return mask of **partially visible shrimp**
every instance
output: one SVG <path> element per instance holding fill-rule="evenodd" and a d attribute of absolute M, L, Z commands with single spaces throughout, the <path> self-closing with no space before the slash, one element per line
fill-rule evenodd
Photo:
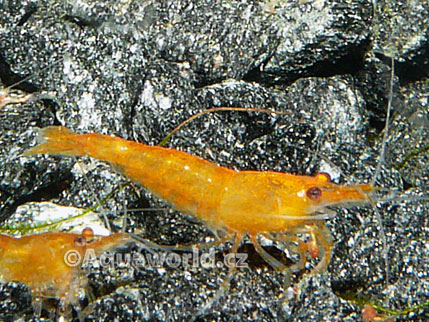
<path fill-rule="evenodd" d="M 237 171 L 222 167 L 198 157 L 173 149 L 146 145 L 111 136 L 94 133 L 88 134 L 76 134 L 64 127 L 46 127 L 41 133 L 43 143 L 25 152 L 26 155 L 41 153 L 59 155 L 72 155 L 89 156 L 112 163 L 118 169 L 127 177 L 139 183 L 161 198 L 169 202 L 180 211 L 204 221 L 214 231 L 224 230 L 227 239 L 234 239 L 232 253 L 236 251 L 245 236 L 249 235 L 256 250 L 267 262 L 280 271 L 288 272 L 288 268 L 264 250 L 258 240 L 259 236 L 288 243 L 292 242 L 299 245 L 296 250 L 302 257 L 296 268 L 302 268 L 307 253 L 312 257 L 322 258 L 314 270 L 322 271 L 330 261 L 332 243 L 330 234 L 323 220 L 331 215 L 326 206 L 346 204 L 352 202 L 365 202 L 369 200 L 369 194 L 373 189 L 372 185 L 366 184 L 351 186 L 342 186 L 331 183 L 329 175 L 322 173 L 315 176 L 296 175 L 269 171 Z M 312 239 L 304 245 L 295 237 L 299 233 L 308 233 Z"/>
<path fill-rule="evenodd" d="M 20 104 L 31 103 L 43 99 L 54 99 L 54 93 L 50 92 L 45 92 L 27 93 L 23 91 L 18 89 L 13 88 L 32 78 L 35 75 L 30 75 L 11 85 L 12 86 L 5 87 L 0 83 L 0 110 L 5 106 L 11 104 Z M 41 69 L 39 72 L 40 73 L 54 66 L 63 61 L 63 58 L 54 62 L 46 67 Z"/>
<path fill-rule="evenodd" d="M 92 229 L 86 227 L 81 234 L 69 233 L 47 233 L 16 238 L 5 235 L 0 235 L 0 282 L 4 283 L 18 281 L 28 286 L 32 292 L 35 315 L 40 317 L 43 298 L 53 298 L 60 299 L 59 306 L 59 311 L 63 316 L 70 313 L 71 305 L 79 312 L 79 301 L 84 292 L 88 282 L 87 278 L 81 267 L 81 261 L 85 256 L 86 250 L 93 250 L 94 254 L 98 256 L 104 252 L 114 249 L 131 241 L 129 235 L 122 233 L 116 233 L 109 236 L 100 236 L 94 235 Z"/>
<path fill-rule="evenodd" d="M 12 90 L 9 88 L 3 87 L 2 88 L 0 84 L 0 109 L 9 104 L 13 104 L 17 103 L 19 104 L 24 103 L 28 103 L 37 100 L 37 95 L 33 94 L 26 93 L 19 90 Z"/>

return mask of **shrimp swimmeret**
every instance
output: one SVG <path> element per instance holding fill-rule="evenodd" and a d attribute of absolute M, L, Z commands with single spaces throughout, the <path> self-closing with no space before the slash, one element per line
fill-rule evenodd
<path fill-rule="evenodd" d="M 222 167 L 198 157 L 173 149 L 156 146 L 151 146 L 115 137 L 95 133 L 87 134 L 76 134 L 64 127 L 53 126 L 42 129 L 42 143 L 26 152 L 26 155 L 39 154 L 90 156 L 113 164 L 128 178 L 139 183 L 156 195 L 172 204 L 175 208 L 204 222 L 214 231 L 224 230 L 227 239 L 235 240 L 231 251 L 235 252 L 245 236 L 249 236 L 257 252 L 273 267 L 284 272 L 302 268 L 307 254 L 314 258 L 320 257 L 320 262 L 314 269 L 321 272 L 330 261 L 332 243 L 330 234 L 322 219 L 329 217 L 329 210 L 325 207 L 353 202 L 367 202 L 373 187 L 369 184 L 350 186 L 337 185 L 330 182 L 329 174 L 321 173 L 315 176 L 295 175 L 285 173 L 266 171 L 237 171 Z M 300 253 L 300 261 L 294 267 L 287 267 L 264 250 L 258 240 L 259 236 L 283 241 L 289 244 L 300 244 L 293 251 Z M 310 242 L 304 243 L 297 238 L 297 233 L 308 233 L 311 237 Z"/>
<path fill-rule="evenodd" d="M 94 235 L 92 229 L 86 227 L 81 234 L 65 233 L 47 233 L 16 238 L 0 234 L 0 282 L 5 283 L 18 281 L 27 285 L 33 293 L 33 305 L 36 316 L 40 317 L 42 306 L 42 299 L 47 298 L 53 298 L 60 299 L 59 310 L 66 315 L 70 312 L 70 303 L 78 311 L 80 298 L 88 283 L 87 277 L 82 271 L 80 266 L 74 264 L 78 258 L 82 259 L 88 250 L 93 250 L 95 256 L 99 256 L 104 252 L 114 249 L 130 241 L 129 235 L 121 233 L 112 234 L 106 237 Z"/>

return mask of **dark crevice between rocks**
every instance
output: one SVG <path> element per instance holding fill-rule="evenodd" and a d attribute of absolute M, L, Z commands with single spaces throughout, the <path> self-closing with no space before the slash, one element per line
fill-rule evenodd
<path fill-rule="evenodd" d="M 243 78 L 244 81 L 256 82 L 266 86 L 279 85 L 289 85 L 301 78 L 314 77 L 329 77 L 337 75 L 354 74 L 364 67 L 365 56 L 370 44 L 370 39 L 368 38 L 353 48 L 347 48 L 347 54 L 339 58 L 325 60 L 317 62 L 308 68 L 288 71 L 284 70 L 274 74 L 261 71 L 259 66 L 248 72 Z"/>
<path fill-rule="evenodd" d="M 374 61 L 368 60 L 363 68 L 353 75 L 354 79 L 354 84 L 362 95 L 366 103 L 366 109 L 369 113 L 369 125 L 373 132 L 372 133 L 373 139 L 376 139 L 378 134 L 385 128 L 385 119 L 388 102 L 388 95 L 390 88 L 390 62 L 388 65 L 381 63 L 384 66 L 380 66 L 378 61 Z"/>
<path fill-rule="evenodd" d="M 137 113 L 136 109 L 139 103 L 144 87 L 147 78 L 145 74 L 142 74 L 142 76 L 136 74 L 133 78 L 131 83 L 133 84 L 132 97 L 130 105 L 129 114 L 124 116 L 124 122 L 122 122 L 128 126 L 126 130 L 129 138 L 134 138 L 133 131 L 133 125 L 134 121 L 133 120 L 137 119 Z"/>
<path fill-rule="evenodd" d="M 375 56 L 383 66 L 377 65 L 377 62 L 373 60 L 367 61 L 367 65 L 356 73 L 354 75 L 356 81 L 355 85 L 359 88 L 367 104 L 366 108 L 369 113 L 369 119 L 370 127 L 373 131 L 375 137 L 381 133 L 385 126 L 385 119 L 388 103 L 388 97 L 390 90 L 390 74 L 392 61 L 392 57 L 387 56 L 380 52 L 375 52 Z M 410 53 L 406 56 L 413 57 L 405 61 L 394 60 L 395 75 L 398 79 L 398 82 L 395 82 L 393 92 L 395 93 L 399 92 L 394 89 L 398 86 L 402 87 L 414 82 L 426 79 L 429 75 L 429 44 L 417 50 L 414 54 Z M 392 105 L 395 105 L 395 101 L 400 98 L 394 96 Z"/>
<path fill-rule="evenodd" d="M 24 80 L 30 76 L 23 76 L 16 74 L 12 71 L 10 66 L 0 48 L 0 77 L 1 81 L 6 88 L 12 86 L 17 89 L 21 90 L 28 93 L 33 93 L 39 91 L 37 87 L 27 80 Z"/>
<path fill-rule="evenodd" d="M 67 14 L 61 17 L 66 22 L 72 23 L 83 29 L 87 27 L 94 28 L 98 28 L 105 22 L 104 20 L 87 17 L 84 17 L 76 15 Z"/>
<path fill-rule="evenodd" d="M 401 86 L 405 86 L 411 83 L 423 80 L 429 77 L 429 41 L 425 41 L 419 48 L 412 52 L 407 53 L 408 59 L 401 61 L 395 60 L 395 73 L 399 78 L 400 83 L 398 84 Z M 392 57 L 390 57 L 378 52 L 374 55 L 378 58 L 386 64 L 390 66 Z"/>
<path fill-rule="evenodd" d="M 220 78 L 208 78 L 205 71 L 197 70 L 195 73 L 196 78 L 194 82 L 193 81 L 193 85 L 195 89 L 199 89 L 216 84 L 219 84 L 223 82 L 226 78 L 218 77 Z"/>
<path fill-rule="evenodd" d="M 29 81 L 33 77 L 30 75 L 22 76 L 13 72 L 9 64 L 0 49 L 0 75 L 1 83 L 6 87 L 11 87 L 22 91 L 31 94 L 36 93 L 37 98 L 37 93 L 42 90 L 36 86 Z M 58 104 L 54 98 L 43 97 L 37 100 L 42 102 L 45 107 L 53 114 L 51 115 L 56 115 Z M 59 121 L 54 117 L 54 125 L 61 125 Z"/>
<path fill-rule="evenodd" d="M 343 299 L 348 301 L 352 300 L 357 297 L 358 297 L 359 290 L 364 289 L 368 287 L 364 281 L 362 280 L 352 280 L 346 279 L 348 280 L 332 280 L 331 283 L 332 291 L 339 297 Z"/>
<path fill-rule="evenodd" d="M 49 185 L 40 187 L 40 188 L 30 193 L 21 196 L 15 199 L 11 203 L 5 202 L 1 210 L 0 222 L 10 217 L 16 210 L 20 206 L 29 202 L 37 202 L 46 201 L 60 196 L 61 192 L 68 188 L 72 180 L 71 172 L 70 172 L 63 176 L 59 176 L 56 181 L 50 183 Z M 6 200 L 10 197 L 14 198 L 13 197 L 14 192 L 7 191 L 0 188 L 1 200 Z"/>
<path fill-rule="evenodd" d="M 32 1 L 25 9 L 25 13 L 24 14 L 19 21 L 18 20 L 17 26 L 22 26 L 30 19 L 33 14 L 37 12 L 38 8 L 39 8 L 37 3 L 33 3 Z"/>
<path fill-rule="evenodd" d="M 41 100 L 44 106 L 52 113 L 53 117 L 53 123 L 52 125 L 58 126 L 62 126 L 63 124 L 59 121 L 57 117 L 55 116 L 58 108 L 58 105 L 56 101 L 48 98 L 43 98 Z M 47 126 L 44 124 L 37 124 L 37 126 L 41 128 Z"/>

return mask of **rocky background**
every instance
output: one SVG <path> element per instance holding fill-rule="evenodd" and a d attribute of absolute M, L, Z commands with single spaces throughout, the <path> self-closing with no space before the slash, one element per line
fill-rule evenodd
<path fill-rule="evenodd" d="M 272 170 L 303 174 L 327 171 L 339 183 L 374 182 L 385 191 L 376 211 L 370 206 L 337 209 L 337 216 L 327 222 L 334 239 L 333 257 L 327 271 L 321 274 L 294 276 L 294 289 L 285 287 L 283 277 L 260 259 L 248 241 L 239 250 L 249 252 L 249 269 L 240 270 L 223 296 L 201 314 L 196 314 L 215 296 L 227 273 L 227 268 L 100 268 L 93 267 L 88 274 L 94 297 L 91 304 L 85 298 L 86 321 L 184 321 L 193 318 L 202 321 L 360 321 L 365 303 L 377 307 L 381 315 L 402 321 L 427 319 L 429 312 L 428 250 L 429 228 L 427 193 L 428 188 L 429 6 L 427 1 L 312 0 L 266 1 L 235 0 L 175 1 L 27 1 L 0 1 L 0 78 L 5 87 L 21 82 L 13 88 L 42 98 L 32 103 L 5 105 L 0 111 L 0 217 L 5 228 L 10 223 L 53 220 L 50 213 L 60 205 L 76 210 L 90 207 L 113 192 L 97 213 L 108 217 L 114 230 L 121 230 L 125 209 L 129 219 L 126 229 L 159 244 L 195 244 L 210 238 L 211 234 L 205 226 L 175 211 L 139 187 L 115 188 L 128 181 L 107 164 L 94 160 L 39 156 L 28 158 L 20 155 L 36 143 L 36 129 L 51 125 L 63 125 L 78 132 L 94 131 L 157 145 L 171 130 L 194 114 L 218 106 L 256 107 L 286 112 L 282 115 L 248 112 L 222 112 L 205 115 L 195 120 L 175 135 L 168 145 L 234 169 Z M 0 284 L 0 318 L 7 321 L 32 318 L 31 293 L 22 283 Z M 393 96 L 389 131 L 383 131 L 390 89 Z M 387 237 L 389 277 L 387 281 L 382 232 Z M 215 250 L 218 257 L 228 251 L 228 244 Z M 387 138 L 385 154 L 380 158 L 384 134 Z M 158 211 L 131 211 L 142 208 L 164 208 Z M 48 320 L 48 311 L 42 311 L 42 317 Z M 394 76 L 391 80 L 392 60 L 394 64 Z M 382 170 L 375 175 L 379 162 Z"/>

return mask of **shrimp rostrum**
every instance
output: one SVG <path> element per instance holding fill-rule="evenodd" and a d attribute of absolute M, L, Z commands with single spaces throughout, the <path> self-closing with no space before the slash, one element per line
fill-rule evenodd
<path fill-rule="evenodd" d="M 47 127 L 40 131 L 41 144 L 27 151 L 26 155 L 42 153 L 57 155 L 67 155 L 88 156 L 111 163 L 128 178 L 142 185 L 160 198 L 170 203 L 177 209 L 206 223 L 211 230 L 225 232 L 223 240 L 235 240 L 230 252 L 236 252 L 244 237 L 248 236 L 259 254 L 275 269 L 286 272 L 296 269 L 303 268 L 307 257 L 319 258 L 319 262 L 314 269 L 321 272 L 330 261 L 332 243 L 330 234 L 323 221 L 333 213 L 326 207 L 349 203 L 366 202 L 373 187 L 369 184 L 350 186 L 337 185 L 331 182 L 328 174 L 322 173 L 315 176 L 297 175 L 268 171 L 237 171 L 217 165 L 203 159 L 175 149 L 147 145 L 98 133 L 76 134 L 64 127 Z M 300 254 L 300 260 L 292 267 L 287 266 L 264 250 L 259 241 L 263 237 L 291 245 L 291 251 Z M 306 234 L 310 238 L 305 241 L 298 238 L 297 234 Z"/>

